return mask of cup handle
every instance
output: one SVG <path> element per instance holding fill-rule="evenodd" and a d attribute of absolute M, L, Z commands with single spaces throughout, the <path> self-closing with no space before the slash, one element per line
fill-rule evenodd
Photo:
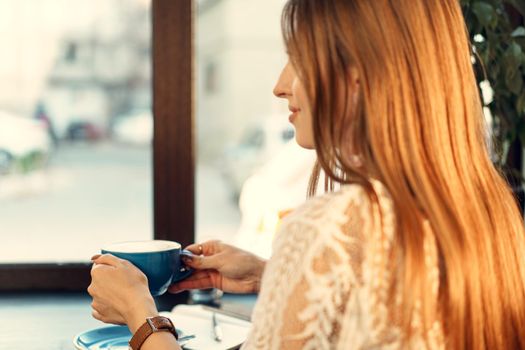
<path fill-rule="evenodd" d="M 181 265 L 178 276 L 172 282 L 172 283 L 180 281 L 188 277 L 192 274 L 194 270 L 191 268 L 186 266 L 181 259 Z M 186 249 L 182 250 L 180 254 L 180 259 L 183 256 L 194 256 L 194 254 L 190 251 Z"/>

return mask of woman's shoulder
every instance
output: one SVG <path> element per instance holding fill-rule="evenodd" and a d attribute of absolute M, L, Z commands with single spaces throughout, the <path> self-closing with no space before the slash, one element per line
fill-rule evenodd
<path fill-rule="evenodd" d="M 281 244 L 287 245 L 291 241 L 313 242 L 317 241 L 344 240 L 356 238 L 363 242 L 365 237 L 373 237 L 379 225 L 384 229 L 386 225 L 393 228 L 394 216 L 392 202 L 388 191 L 382 183 L 376 180 L 371 180 L 368 188 L 358 184 L 343 185 L 336 191 L 316 196 L 309 199 L 301 206 L 296 209 L 284 219 L 274 242 L 274 250 Z M 391 229 L 381 231 L 391 233 Z"/>
<path fill-rule="evenodd" d="M 325 193 L 308 199 L 304 204 L 297 208 L 287 217 L 283 223 L 305 220 L 308 221 L 319 221 L 324 222 L 331 220 L 346 222 L 351 214 L 353 216 L 360 213 L 367 217 L 374 216 L 374 207 L 378 205 L 377 209 L 383 214 L 392 211 L 392 202 L 388 189 L 379 181 L 371 178 L 369 188 L 359 184 L 350 184 L 342 185 L 337 191 Z M 373 200 L 377 197 L 377 201 Z"/>
<path fill-rule="evenodd" d="M 366 258 L 365 249 L 369 211 L 373 209 L 368 191 L 363 185 L 344 185 L 336 191 L 311 198 L 286 217 L 282 222 L 273 243 L 272 256 L 265 267 L 258 303 L 254 313 L 255 337 L 271 334 L 270 343 L 275 338 L 284 341 L 301 340 L 306 344 L 303 348 L 318 348 L 321 343 L 328 344 L 329 339 L 339 332 L 346 307 L 346 301 L 350 299 L 350 293 L 363 285 L 363 263 Z"/>

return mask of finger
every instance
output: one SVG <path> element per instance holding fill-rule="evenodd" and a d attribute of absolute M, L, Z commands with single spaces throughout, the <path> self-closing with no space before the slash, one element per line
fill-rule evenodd
<path fill-rule="evenodd" d="M 198 271 L 182 281 L 175 283 L 169 287 L 168 291 L 172 293 L 178 293 L 186 290 L 197 289 L 203 289 L 215 287 L 215 280 L 212 276 L 214 275 L 209 271 Z"/>
<path fill-rule="evenodd" d="M 101 256 L 101 254 L 97 254 L 91 257 L 91 261 L 93 261 L 97 259 Z"/>
<path fill-rule="evenodd" d="M 123 260 L 114 256 L 110 254 L 105 254 L 101 255 L 93 261 L 96 264 L 101 264 L 105 265 L 116 266 L 121 262 L 123 261 Z"/>
<path fill-rule="evenodd" d="M 210 275 L 208 271 L 197 271 L 187 278 L 182 281 L 176 282 L 169 287 L 174 291 L 181 291 L 191 289 L 195 289 L 204 288 L 203 286 L 211 285 L 212 281 Z"/>
<path fill-rule="evenodd" d="M 88 294 L 92 297 L 94 297 L 96 292 L 95 288 L 92 282 L 88 287 L 87 290 Z"/>
<path fill-rule="evenodd" d="M 103 317 L 96 309 L 92 309 L 92 317 L 100 321 L 104 322 Z"/>
<path fill-rule="evenodd" d="M 219 252 L 222 244 L 222 242 L 218 240 L 211 240 L 203 243 L 197 243 L 190 245 L 189 246 L 184 249 L 186 249 L 192 252 L 193 254 L 200 255 L 208 256 L 213 255 Z"/>
<path fill-rule="evenodd" d="M 115 312 L 114 311 L 114 310 L 106 304 L 102 302 L 101 303 L 99 299 L 94 298 L 91 304 L 91 308 L 99 313 L 104 318 L 107 320 L 112 318 L 108 316 Z"/>
<path fill-rule="evenodd" d="M 101 306 L 98 301 L 97 302 L 94 298 L 93 301 L 92 300 L 90 307 L 91 305 L 92 310 L 94 310 L 98 312 L 100 315 L 101 313 L 102 308 Z"/>
<path fill-rule="evenodd" d="M 110 269 L 112 270 L 116 268 L 115 266 L 101 263 L 94 263 L 91 268 L 91 271 L 90 271 L 92 279 L 95 278 L 95 274 L 105 270 Z"/>

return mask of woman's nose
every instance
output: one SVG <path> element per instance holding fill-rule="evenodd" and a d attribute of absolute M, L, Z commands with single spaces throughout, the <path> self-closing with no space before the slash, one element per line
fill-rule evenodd
<path fill-rule="evenodd" d="M 273 91 L 273 93 L 276 97 L 281 98 L 285 98 L 286 96 L 285 92 L 284 91 L 281 86 L 280 87 L 278 83 L 274 88 Z"/>
<path fill-rule="evenodd" d="M 287 64 L 282 71 L 276 84 L 273 90 L 274 95 L 279 98 L 286 98 L 291 96 L 291 88 L 293 77 L 289 64 Z"/>
<path fill-rule="evenodd" d="M 286 98 L 287 96 L 286 90 L 282 81 L 282 73 L 278 81 L 273 90 L 273 93 L 276 97 L 281 98 Z"/>

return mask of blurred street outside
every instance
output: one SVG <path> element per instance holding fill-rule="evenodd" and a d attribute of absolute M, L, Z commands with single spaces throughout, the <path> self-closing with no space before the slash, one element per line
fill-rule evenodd
<path fill-rule="evenodd" d="M 7 175 L 0 178 L 0 219 L 3 234 L 0 246 L 0 262 L 33 262 L 86 261 L 106 243 L 118 241 L 149 239 L 153 238 L 152 195 L 152 167 L 149 147 L 121 145 L 107 142 L 94 145 L 73 144 L 62 147 L 54 154 L 47 168 L 24 175 Z M 217 238 L 229 241 L 236 232 L 240 218 L 236 204 L 232 201 L 221 176 L 213 167 L 203 165 L 198 167 L 197 188 L 197 213 L 198 217 L 197 240 Z"/>

